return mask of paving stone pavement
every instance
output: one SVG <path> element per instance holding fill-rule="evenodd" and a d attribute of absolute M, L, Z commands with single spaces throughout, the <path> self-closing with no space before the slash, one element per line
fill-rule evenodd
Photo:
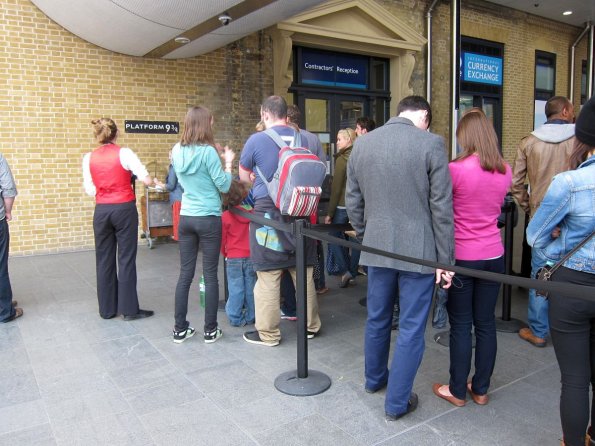
<path fill-rule="evenodd" d="M 322 335 L 308 342 L 309 369 L 320 371 L 330 376 L 333 385 L 324 393 L 309 397 L 288 396 L 276 390 L 273 383 L 278 374 L 296 369 L 296 322 L 281 321 L 282 343 L 274 349 L 245 343 L 242 338 L 243 329 L 231 327 L 222 311 L 218 318 L 225 335 L 214 344 L 205 344 L 199 334 L 181 344 L 172 343 L 173 299 L 179 268 L 178 246 L 173 243 L 159 243 L 152 249 L 141 243 L 138 254 L 138 289 L 142 308 L 155 310 L 155 317 L 136 321 L 102 320 L 97 313 L 94 253 L 90 251 L 41 256 L 11 257 L 9 267 L 15 298 L 24 309 L 24 317 L 0 327 L 0 445 L 262 445 L 473 445 L 558 445 L 561 434 L 558 410 L 560 376 L 552 346 L 537 350 L 513 333 L 498 333 L 498 357 L 487 407 L 470 403 L 459 409 L 432 395 L 431 384 L 448 381 L 449 349 L 434 342 L 435 331 L 428 322 L 425 355 L 414 386 L 421 402 L 417 411 L 396 422 L 384 421 L 384 392 L 368 395 L 363 388 L 363 338 L 366 310 L 358 302 L 366 293 L 366 276 L 359 276 L 355 286 L 340 290 L 337 277 L 326 277 L 331 291 L 319 298 L 323 328 Z M 191 288 L 188 319 L 200 331 L 204 322 L 196 279 Z M 525 320 L 527 299 L 525 291 L 513 288 L 513 317 Z"/>

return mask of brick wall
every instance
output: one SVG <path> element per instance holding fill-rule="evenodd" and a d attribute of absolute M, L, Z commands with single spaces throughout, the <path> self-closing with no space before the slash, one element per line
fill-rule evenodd
<path fill-rule="evenodd" d="M 204 56 L 180 60 L 147 59 L 116 54 L 83 41 L 53 22 L 27 0 L 3 0 L 0 17 L 0 149 L 12 167 L 19 189 L 11 225 L 11 250 L 13 254 L 49 253 L 89 248 L 93 246 L 92 221 L 94 199 L 85 195 L 82 186 L 81 161 L 84 154 L 95 147 L 90 121 L 101 116 L 111 117 L 123 128 L 124 119 L 177 121 L 181 124 L 188 106 L 201 104 L 214 112 L 216 139 L 239 150 L 258 119 L 259 103 L 273 91 L 271 39 L 265 32 L 260 32 Z M 569 48 L 582 30 L 476 0 L 462 1 L 462 34 L 504 43 L 503 147 L 506 158 L 512 163 L 518 141 L 532 129 L 534 54 L 536 49 L 557 53 L 556 94 L 568 95 Z M 450 4 L 440 1 L 434 12 L 433 131 L 448 138 L 449 116 Z M 178 135 L 143 135 L 122 133 L 119 143 L 136 151 L 143 162 L 162 179 L 166 173 L 168 149 L 178 140 Z M 377 0 L 382 6 L 425 36 L 425 15 L 429 1 L 407 0 Z M 425 95 L 425 53 L 418 53 L 410 84 L 415 94 Z M 586 59 L 586 44 L 584 40 L 577 50 L 577 59 Z M 576 81 L 577 91 L 580 87 L 580 64 L 578 60 Z M 142 193 L 142 185 L 138 182 L 136 190 Z"/>
<path fill-rule="evenodd" d="M 556 95 L 569 96 L 569 80 L 570 48 L 580 33 L 581 29 L 515 10 L 504 8 L 478 0 L 465 0 L 461 6 L 461 35 L 504 43 L 503 94 L 503 127 L 502 136 L 503 154 L 509 162 L 513 163 L 519 141 L 533 130 L 535 51 L 540 50 L 556 54 Z M 449 138 L 449 115 L 450 25 L 450 4 L 440 2 L 434 15 L 434 35 L 432 104 L 435 112 L 435 120 L 432 126 L 432 130 Z M 578 105 L 580 97 L 580 62 L 577 62 L 575 85 L 578 84 L 575 95 L 575 105 Z M 577 49 L 577 59 L 586 59 L 587 50 L 585 40 Z"/>
<path fill-rule="evenodd" d="M 204 56 L 181 60 L 146 59 L 113 53 L 81 40 L 52 21 L 27 0 L 5 0 L 0 11 L 0 149 L 10 164 L 19 190 L 13 212 L 14 220 L 11 224 L 11 254 L 49 253 L 89 248 L 93 246 L 92 219 L 94 199 L 85 195 L 82 185 L 81 161 L 84 154 L 95 147 L 90 120 L 104 116 L 113 118 L 122 130 L 118 144 L 132 148 L 151 171 L 164 179 L 168 161 L 168 150 L 178 139 L 179 135 L 159 135 L 125 134 L 123 130 L 124 119 L 178 121 L 181 125 L 188 106 L 205 105 L 214 113 L 216 139 L 239 150 L 259 118 L 259 104 L 272 90 L 272 55 L 270 39 L 261 32 Z M 137 183 L 137 194 L 142 195 L 143 183 Z"/>

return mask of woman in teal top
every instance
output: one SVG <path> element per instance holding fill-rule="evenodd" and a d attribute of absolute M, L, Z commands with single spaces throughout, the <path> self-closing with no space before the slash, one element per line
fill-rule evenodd
<path fill-rule="evenodd" d="M 231 169 L 235 154 L 229 147 L 225 147 L 221 156 L 215 146 L 212 128 L 213 117 L 209 110 L 203 107 L 191 107 L 187 113 L 181 140 L 172 150 L 172 163 L 174 170 L 183 189 L 179 228 L 180 274 L 175 293 L 175 324 L 173 332 L 174 342 L 179 343 L 194 335 L 195 330 L 186 319 L 187 313 L 189 289 L 194 277 L 198 252 L 200 245 L 203 254 L 202 261 L 205 286 L 205 308 L 204 341 L 208 343 L 215 342 L 223 333 L 218 327 L 217 316 L 219 297 L 218 270 L 221 236 L 221 224 L 222 204 L 220 194 L 228 192 L 231 182 Z M 225 160 L 225 170 L 222 166 L 221 157 Z"/>

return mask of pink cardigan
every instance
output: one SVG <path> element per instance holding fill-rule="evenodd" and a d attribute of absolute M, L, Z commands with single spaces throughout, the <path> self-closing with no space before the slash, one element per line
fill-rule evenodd
<path fill-rule="evenodd" d="M 455 240 L 455 258 L 459 260 L 482 260 L 496 258 L 502 256 L 504 252 L 500 231 L 497 226 L 497 218 L 500 214 L 504 198 L 511 185 L 512 176 L 510 166 L 506 163 L 506 174 L 485 171 L 481 168 L 478 155 L 472 155 L 460 161 L 452 161 L 449 166 L 453 187 L 453 197 Z"/>

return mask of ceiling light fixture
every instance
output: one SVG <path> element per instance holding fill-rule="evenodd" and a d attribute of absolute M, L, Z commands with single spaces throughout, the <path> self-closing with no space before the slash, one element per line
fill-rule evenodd
<path fill-rule="evenodd" d="M 573 14 L 573 11 L 569 10 L 565 11 L 562 13 L 565 17 L 566 16 Z"/>
<path fill-rule="evenodd" d="M 186 37 L 182 36 L 179 36 L 174 39 L 175 42 L 181 44 L 186 44 L 190 42 L 190 39 Z"/>

